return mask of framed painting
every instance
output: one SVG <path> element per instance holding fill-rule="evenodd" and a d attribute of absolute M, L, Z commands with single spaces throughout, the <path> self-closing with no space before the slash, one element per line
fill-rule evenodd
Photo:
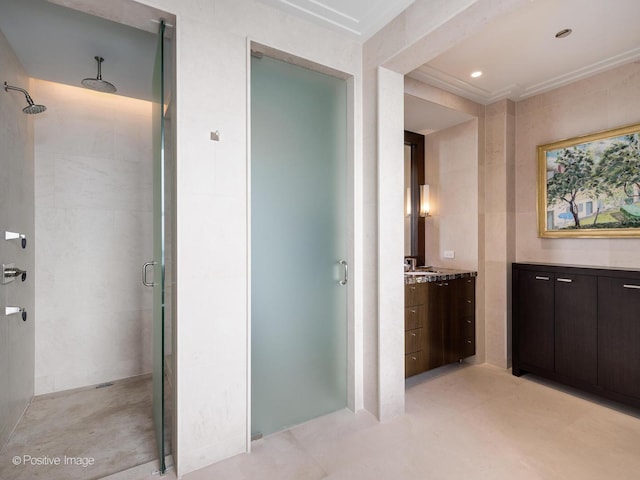
<path fill-rule="evenodd" d="M 593 238 L 612 237 L 640 237 L 640 124 L 629 126 L 538 146 L 538 229 L 540 237 L 554 238 L 567 237 Z"/>

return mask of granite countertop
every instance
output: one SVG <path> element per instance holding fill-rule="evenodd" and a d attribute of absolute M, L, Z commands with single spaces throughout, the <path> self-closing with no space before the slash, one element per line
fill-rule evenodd
<path fill-rule="evenodd" d="M 434 267 L 430 267 L 429 270 L 421 271 L 419 266 L 414 272 L 405 272 L 404 276 L 405 280 L 405 284 L 409 284 L 433 282 L 469 277 L 476 277 L 477 273 L 476 271 Z"/>

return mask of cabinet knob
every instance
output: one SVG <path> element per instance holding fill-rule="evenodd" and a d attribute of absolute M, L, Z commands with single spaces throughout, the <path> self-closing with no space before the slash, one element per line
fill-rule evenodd
<path fill-rule="evenodd" d="M 467 344 L 471 344 L 473 342 L 471 340 L 467 340 Z"/>
<path fill-rule="evenodd" d="M 411 357 L 413 361 L 416 361 L 418 359 L 414 356 Z"/>
<path fill-rule="evenodd" d="M 466 322 L 467 324 L 471 324 L 472 323 L 471 320 L 467 320 Z"/>
<path fill-rule="evenodd" d="M 415 337 L 416 335 L 416 333 L 411 332 L 411 336 Z"/>
<path fill-rule="evenodd" d="M 411 314 L 415 314 L 416 312 L 416 310 L 410 310 Z"/>
<path fill-rule="evenodd" d="M 470 304 L 473 302 L 471 300 L 467 300 L 467 303 Z"/>

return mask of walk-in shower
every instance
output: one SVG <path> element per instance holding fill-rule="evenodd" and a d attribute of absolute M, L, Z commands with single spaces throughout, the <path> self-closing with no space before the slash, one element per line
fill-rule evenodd
<path fill-rule="evenodd" d="M 23 112 L 27 114 L 36 114 L 44 112 L 47 109 L 46 106 L 42 105 L 35 104 L 33 100 L 27 91 L 21 88 L 13 86 L 8 85 L 7 82 L 4 82 L 4 87 L 5 91 L 13 90 L 21 92 L 25 95 L 28 105 L 23 108 Z"/>

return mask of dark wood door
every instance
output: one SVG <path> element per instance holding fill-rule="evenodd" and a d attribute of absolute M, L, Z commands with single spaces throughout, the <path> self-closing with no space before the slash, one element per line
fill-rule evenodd
<path fill-rule="evenodd" d="M 554 283 L 552 274 L 542 271 L 530 271 L 520 270 L 518 274 L 516 297 L 513 302 L 517 302 L 518 359 L 514 358 L 514 368 L 517 360 L 517 368 L 527 369 L 533 367 L 553 372 L 554 368 Z"/>
<path fill-rule="evenodd" d="M 605 277 L 598 277 L 598 376 L 600 385 L 608 390 L 640 399 L 640 281 L 628 279 Z"/>
<path fill-rule="evenodd" d="M 554 281 L 555 287 L 555 370 L 557 374 L 582 382 L 586 382 L 592 385 L 597 385 L 597 278 L 593 276 L 566 274 L 556 274 Z"/>
<path fill-rule="evenodd" d="M 450 287 L 449 282 L 444 281 L 442 282 L 430 282 L 426 284 L 427 300 L 426 337 L 425 346 L 427 351 L 426 368 L 430 369 L 438 367 L 445 363 L 444 350 L 444 329 L 449 316 L 450 296 Z"/>
<path fill-rule="evenodd" d="M 464 358 L 475 354 L 475 277 L 457 279 L 449 282 L 451 290 L 450 293 L 452 299 L 450 317 L 445 328 L 445 347 L 446 345 L 445 360 L 447 363 L 459 361 Z"/>

